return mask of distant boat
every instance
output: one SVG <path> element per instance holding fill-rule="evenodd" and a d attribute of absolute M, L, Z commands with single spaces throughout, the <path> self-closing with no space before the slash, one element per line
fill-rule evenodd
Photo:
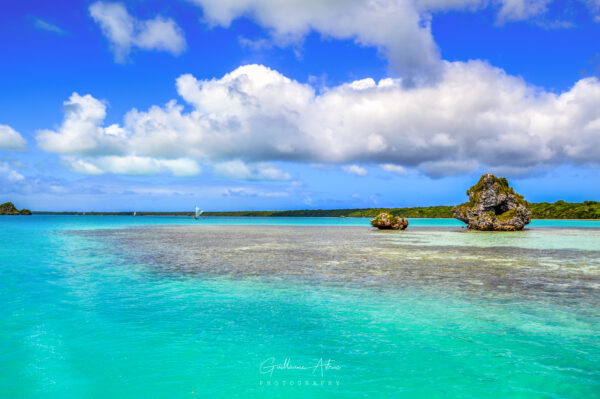
<path fill-rule="evenodd" d="M 132 216 L 134 216 L 135 217 L 137 213 L 138 212 L 134 211 Z"/>
<path fill-rule="evenodd" d="M 203 210 L 199 210 L 201 209 L 197 206 L 195 208 L 194 219 L 198 219 L 203 213 Z"/>

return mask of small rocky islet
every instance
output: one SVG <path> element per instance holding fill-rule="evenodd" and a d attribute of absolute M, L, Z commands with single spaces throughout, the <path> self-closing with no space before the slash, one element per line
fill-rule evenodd
<path fill-rule="evenodd" d="M 16 208 L 12 202 L 7 202 L 0 205 L 0 215 L 31 215 L 31 211 L 27 209 L 23 209 L 19 210 Z"/>
<path fill-rule="evenodd" d="M 523 196 L 515 192 L 508 182 L 506 178 L 499 178 L 491 174 L 484 174 L 474 186 L 467 190 L 469 201 L 453 208 L 452 213 L 455 218 L 464 222 L 469 230 L 494 231 L 519 231 L 531 221 L 531 212 L 526 201 Z M 387 212 L 382 212 L 371 220 L 371 225 L 379 229 L 394 230 L 403 230 L 407 228 L 408 222 L 406 218 L 399 216 L 395 216 Z"/>
<path fill-rule="evenodd" d="M 515 192 L 508 182 L 506 178 L 499 178 L 491 174 L 484 174 L 474 186 L 467 190 L 469 201 L 453 208 L 453 216 L 467 224 L 467 228 L 471 230 L 494 231 L 519 231 L 531 221 L 531 212 L 523 196 Z"/>
<path fill-rule="evenodd" d="M 382 212 L 375 217 L 371 221 L 371 225 L 379 229 L 386 230 L 405 230 L 408 225 L 408 220 L 403 217 L 391 215 L 390 213 L 386 212 Z"/>

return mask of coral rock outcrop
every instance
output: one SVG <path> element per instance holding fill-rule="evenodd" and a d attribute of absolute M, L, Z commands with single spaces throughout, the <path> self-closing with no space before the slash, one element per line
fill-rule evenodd
<path fill-rule="evenodd" d="M 408 222 L 406 218 L 391 215 L 391 214 L 386 212 L 382 212 L 375 217 L 371 221 L 371 225 L 379 229 L 394 230 L 403 230 L 407 228 Z"/>
<path fill-rule="evenodd" d="M 490 174 L 484 174 L 477 183 L 468 190 L 469 202 L 465 203 L 453 208 L 453 216 L 466 223 L 468 228 L 474 230 L 499 231 L 515 231 L 520 230 L 531 221 L 531 212 L 528 208 L 528 203 L 510 187 L 506 178 L 499 178 Z"/>

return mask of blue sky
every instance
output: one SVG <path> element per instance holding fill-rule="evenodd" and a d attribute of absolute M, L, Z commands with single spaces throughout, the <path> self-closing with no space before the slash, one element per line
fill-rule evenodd
<path fill-rule="evenodd" d="M 7 2 L 0 16 L 0 200 L 37 210 L 190 210 L 197 204 L 206 210 L 289 209 L 455 204 L 465 201 L 465 191 L 484 171 L 504 175 L 531 201 L 600 200 L 600 81 L 600 3 L 595 0 L 552 1 L 548 0 L 388 0 L 358 1 L 192 0 L 170 1 L 137 0 L 124 2 L 64 1 L 59 4 L 43 1 Z"/>

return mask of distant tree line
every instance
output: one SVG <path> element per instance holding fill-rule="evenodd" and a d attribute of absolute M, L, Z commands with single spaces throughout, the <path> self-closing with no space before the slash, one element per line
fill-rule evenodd
<path fill-rule="evenodd" d="M 452 206 L 432 206 L 426 207 L 382 208 L 307 210 L 265 211 L 206 212 L 202 215 L 207 216 L 232 216 L 245 217 L 249 216 L 266 217 L 374 217 L 381 212 L 386 211 L 395 216 L 401 216 L 411 218 L 452 218 Z M 529 203 L 533 219 L 600 219 L 600 202 L 594 201 L 585 201 L 581 203 L 570 203 L 561 200 L 553 203 Z M 118 215 L 130 216 L 133 212 L 32 212 L 36 214 Z M 136 216 L 193 216 L 193 212 L 143 212 L 138 211 Z"/>
<path fill-rule="evenodd" d="M 453 206 L 433 206 L 427 207 L 385 208 L 347 209 L 315 210 L 264 211 L 215 212 L 204 212 L 208 216 L 251 216 L 274 217 L 374 217 L 381 212 L 385 211 L 390 213 L 395 216 L 402 216 L 410 218 L 452 218 L 452 210 Z M 600 202 L 592 201 L 587 201 L 580 203 L 570 203 L 563 201 L 558 201 L 554 203 L 541 202 L 543 203 L 529 203 L 533 219 L 600 219 Z"/>

